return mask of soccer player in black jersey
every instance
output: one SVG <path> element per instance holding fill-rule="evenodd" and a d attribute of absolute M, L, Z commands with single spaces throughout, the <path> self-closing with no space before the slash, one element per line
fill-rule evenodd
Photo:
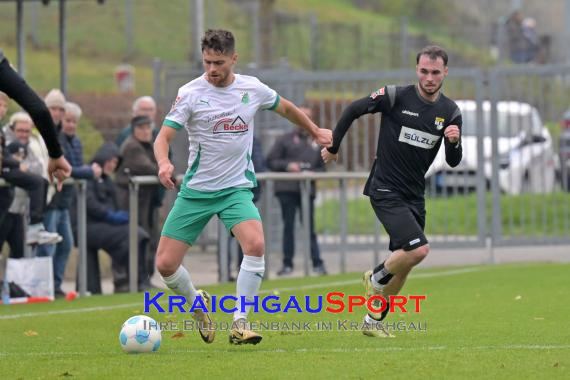
<path fill-rule="evenodd" d="M 458 165 L 462 158 L 461 135 L 462 118 L 458 106 L 440 91 L 448 70 L 448 55 L 441 47 L 427 46 L 417 54 L 416 73 L 419 81 L 415 84 L 406 86 L 384 86 L 366 97 L 353 102 L 345 109 L 333 133 L 333 146 L 322 150 L 322 157 L 325 162 L 336 160 L 341 141 L 354 120 L 365 114 L 382 113 L 376 157 L 363 193 L 370 197 L 371 205 L 390 237 L 391 256 L 372 270 L 366 272 L 363 279 L 367 298 L 379 294 L 389 301 L 389 296 L 398 294 L 404 284 L 408 273 L 425 258 L 429 251 L 429 244 L 424 234 L 425 220 L 425 173 L 435 158 L 443 140 L 447 164 L 453 167 Z M 368 313 L 364 320 L 364 335 L 382 337 L 392 336 L 377 323 L 385 318 L 389 310 L 389 306 L 381 313 Z M 375 307 L 379 309 L 380 303 L 375 301 Z"/>

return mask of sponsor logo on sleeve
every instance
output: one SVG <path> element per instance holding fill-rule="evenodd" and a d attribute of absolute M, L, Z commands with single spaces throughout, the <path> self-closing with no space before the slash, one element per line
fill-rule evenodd
<path fill-rule="evenodd" d="M 375 99 L 379 96 L 383 96 L 385 93 L 385 88 L 383 87 L 371 93 L 370 98 L 374 100 Z"/>

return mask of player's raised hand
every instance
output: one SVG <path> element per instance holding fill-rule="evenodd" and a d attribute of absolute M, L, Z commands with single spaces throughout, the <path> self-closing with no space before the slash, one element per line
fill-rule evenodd
<path fill-rule="evenodd" d="M 321 146 L 325 147 L 329 147 L 332 146 L 333 141 L 332 132 L 331 130 L 323 128 L 319 128 L 315 137 L 315 141 Z"/>
<path fill-rule="evenodd" d="M 160 181 L 163 186 L 172 191 L 175 187 L 175 184 L 172 179 L 173 177 L 174 167 L 168 158 L 159 161 L 159 171 L 158 176 Z"/>
<path fill-rule="evenodd" d="M 458 126 L 456 125 L 449 125 L 444 131 L 444 136 L 448 139 L 450 143 L 456 143 L 459 141 L 460 135 L 460 130 Z"/>
<path fill-rule="evenodd" d="M 324 162 L 327 163 L 333 161 L 337 161 L 338 157 L 338 153 L 336 154 L 334 154 L 328 151 L 328 150 L 326 147 L 321 150 L 321 156 Z"/>

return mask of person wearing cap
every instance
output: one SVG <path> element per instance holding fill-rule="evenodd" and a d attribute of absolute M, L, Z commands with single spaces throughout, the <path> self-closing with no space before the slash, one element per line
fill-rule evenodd
<path fill-rule="evenodd" d="M 61 131 L 61 125 L 62 119 L 65 113 L 65 107 L 66 99 L 63 93 L 58 89 L 51 89 L 44 98 L 44 101 L 51 115 L 54 124 L 58 133 Z"/>
<path fill-rule="evenodd" d="M 122 160 L 118 168 L 116 180 L 118 189 L 117 193 L 120 208 L 127 211 L 129 207 L 129 181 L 131 176 L 137 176 L 150 175 L 155 176 L 158 170 L 158 166 L 154 155 L 152 143 L 153 138 L 152 131 L 152 120 L 146 116 L 136 116 L 131 119 L 132 130 L 131 134 L 124 142 L 120 149 Z M 152 199 L 157 189 L 158 185 L 147 185 L 139 187 L 138 206 L 138 224 L 147 231 L 151 231 L 154 224 L 155 204 Z M 146 266 L 151 276 L 154 271 L 154 254 L 158 241 L 154 239 L 151 243 L 150 249 L 146 259 Z"/>
<path fill-rule="evenodd" d="M 158 130 L 155 125 L 155 121 L 157 113 L 157 106 L 155 100 L 150 96 L 141 96 L 134 101 L 132 107 L 132 118 L 130 123 L 125 127 L 121 131 L 117 137 L 116 142 L 117 146 L 120 148 L 124 142 L 132 133 L 132 127 L 133 129 L 132 121 L 135 117 L 140 116 L 145 116 L 151 120 L 152 138 L 153 143 L 158 133 Z"/>

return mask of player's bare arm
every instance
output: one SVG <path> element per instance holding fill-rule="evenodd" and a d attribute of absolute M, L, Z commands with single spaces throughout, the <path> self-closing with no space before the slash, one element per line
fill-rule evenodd
<path fill-rule="evenodd" d="M 293 123 L 300 126 L 308 131 L 319 145 L 326 147 L 332 146 L 332 131 L 324 128 L 319 128 L 313 121 L 291 102 L 284 98 L 281 98 L 279 104 L 275 110 L 279 114 Z"/>
<path fill-rule="evenodd" d="M 175 185 L 172 179 L 174 168 L 168 157 L 169 146 L 177 131 L 169 126 L 163 125 L 159 132 L 154 144 L 154 152 L 159 168 L 159 172 L 158 174 L 161 184 L 170 190 L 174 190 Z"/>

